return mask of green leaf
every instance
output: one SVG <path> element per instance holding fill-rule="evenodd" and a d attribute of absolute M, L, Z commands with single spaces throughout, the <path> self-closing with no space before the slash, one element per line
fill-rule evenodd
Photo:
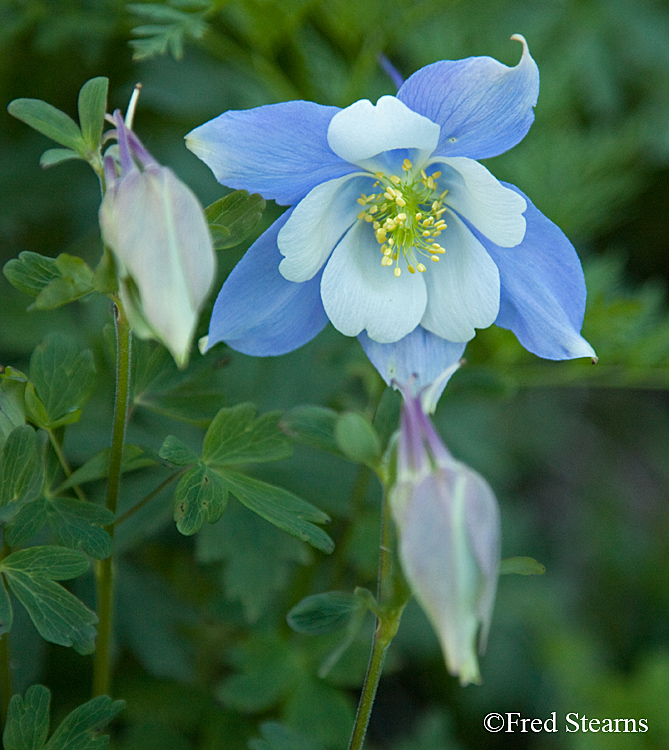
<path fill-rule="evenodd" d="M 25 385 L 3 377 L 0 381 L 0 447 L 1 449 L 10 433 L 16 428 L 25 424 L 24 393 Z"/>
<path fill-rule="evenodd" d="M 56 497 L 49 500 L 46 506 L 49 524 L 56 539 L 62 545 L 77 550 L 81 549 L 91 556 L 99 560 L 107 558 L 111 553 L 111 537 L 103 527 L 113 524 L 114 516 L 107 508 L 75 498 L 66 498 Z"/>
<path fill-rule="evenodd" d="M 329 521 L 329 517 L 319 509 L 286 490 L 235 472 L 219 472 L 228 488 L 242 504 L 282 530 L 328 554 L 334 550 L 334 544 L 330 537 L 313 523 L 324 523 Z"/>
<path fill-rule="evenodd" d="M 199 458 L 191 449 L 175 436 L 170 435 L 166 437 L 159 451 L 160 457 L 173 464 L 180 466 L 186 466 L 198 462 Z"/>
<path fill-rule="evenodd" d="M 348 459 L 357 463 L 362 463 L 372 466 L 377 464 L 381 454 L 381 446 L 379 438 L 371 423 L 361 414 L 354 412 L 349 412 L 340 415 L 335 425 L 335 438 L 338 446 Z"/>
<path fill-rule="evenodd" d="M 47 743 L 43 750 L 105 750 L 109 745 L 109 736 L 99 736 L 101 732 L 124 707 L 125 703 L 121 700 L 112 701 L 108 696 L 99 696 L 73 710 L 61 723 Z"/>
<path fill-rule="evenodd" d="M 60 493 L 68 488 L 108 477 L 109 470 L 110 448 L 107 447 L 95 455 L 73 472 L 69 478 L 58 487 L 57 492 Z M 146 449 L 132 444 L 124 444 L 123 449 L 121 467 L 122 474 L 150 466 L 156 465 L 157 461 L 146 453 Z"/>
<path fill-rule="evenodd" d="M 349 698 L 344 692 L 310 675 L 305 675 L 287 697 L 283 712 L 286 723 L 311 739 L 322 742 L 327 748 L 341 748 L 346 747 L 355 717 Z"/>
<path fill-rule="evenodd" d="M 70 149 L 49 149 L 41 154 L 39 165 L 43 168 L 48 168 L 69 160 L 80 159 L 80 160 L 85 158 L 79 153 Z"/>
<path fill-rule="evenodd" d="M 99 146 L 104 124 L 104 118 L 107 107 L 107 97 L 109 81 L 106 77 L 97 77 L 87 81 L 80 90 L 78 100 L 78 111 L 81 130 L 85 143 L 91 151 L 95 151 Z"/>
<path fill-rule="evenodd" d="M 399 426 L 402 398 L 399 391 L 391 387 L 387 387 L 383 393 L 378 406 L 374 415 L 373 425 L 379 437 L 382 446 L 387 446 L 390 439 Z"/>
<path fill-rule="evenodd" d="M 42 750 L 47 738 L 49 727 L 50 703 L 50 692 L 45 686 L 35 685 L 28 688 L 24 698 L 17 694 L 12 696 L 8 707 L 7 720 L 3 736 L 4 750 Z"/>
<path fill-rule="evenodd" d="M 300 668 L 287 644 L 274 635 L 252 637 L 232 651 L 230 655 L 239 672 L 228 677 L 216 688 L 215 695 L 228 707 L 246 713 L 258 713 L 274 707 L 293 687 L 299 675 Z"/>
<path fill-rule="evenodd" d="M 500 575 L 508 574 L 529 575 L 543 575 L 545 572 L 545 566 L 539 563 L 535 559 L 528 557 L 512 557 L 501 560 L 499 572 Z"/>
<path fill-rule="evenodd" d="M 97 621 L 97 616 L 67 590 L 50 579 L 16 570 L 4 569 L 10 589 L 26 609 L 40 635 L 47 641 L 65 646 L 71 646 L 80 654 L 89 654 L 94 651 L 96 630 L 93 626 Z M 7 560 L 19 552 L 10 554 Z"/>
<path fill-rule="evenodd" d="M 285 435 L 278 428 L 279 412 L 271 412 L 255 419 L 256 409 L 253 404 L 245 403 L 229 408 L 221 409 L 212 422 L 204 438 L 202 460 L 207 464 L 215 467 L 246 463 L 275 461 L 292 455 L 292 449 Z"/>
<path fill-rule="evenodd" d="M 85 144 L 79 127 L 68 115 L 42 100 L 22 98 L 11 102 L 8 107 L 8 112 L 34 129 L 62 145 L 80 153 L 85 153 Z"/>
<path fill-rule="evenodd" d="M 94 275 L 92 270 L 81 258 L 62 253 L 55 260 L 55 264 L 60 276 L 52 280 L 40 290 L 36 297 L 35 301 L 28 309 L 48 310 L 56 308 L 86 296 L 94 292 Z"/>
<path fill-rule="evenodd" d="M 221 517 L 226 507 L 228 496 L 228 490 L 224 483 L 216 473 L 200 463 L 188 471 L 180 480 L 175 493 L 174 517 L 179 531 L 185 535 L 191 535 L 197 532 L 205 522 L 214 523 Z"/>
<path fill-rule="evenodd" d="M 66 580 L 80 576 L 88 569 L 89 563 L 86 555 L 78 551 L 64 549 L 60 547 L 47 545 L 27 548 L 12 553 L 0 562 L 0 570 L 7 572 L 20 572 L 32 576 L 48 578 L 54 580 Z"/>
<path fill-rule="evenodd" d="M 10 598 L 1 576 L 0 577 L 0 637 L 6 633 L 10 632 L 13 622 L 13 610 Z"/>
<path fill-rule="evenodd" d="M 9 703 L 7 718 L 3 739 L 5 750 L 105 750 L 109 744 L 109 737 L 99 734 L 124 707 L 124 701 L 113 701 L 107 696 L 99 696 L 73 710 L 62 722 L 47 743 L 50 715 L 50 692 L 45 686 L 35 685 L 26 690 L 25 699 L 18 695 L 13 695 Z"/>
<path fill-rule="evenodd" d="M 5 508 L 0 513 L 0 520 L 10 520 L 18 510 L 20 505 L 34 500 L 40 492 L 43 476 L 35 431 L 28 425 L 22 425 L 14 429 L 7 438 L 0 454 L 0 508 Z"/>
<path fill-rule="evenodd" d="M 87 349 L 82 351 L 74 341 L 58 333 L 52 333 L 34 350 L 30 364 L 30 378 L 43 409 L 38 402 L 28 397 L 29 389 L 26 389 L 26 405 L 31 407 L 32 417 L 41 426 L 47 429 L 53 429 L 65 420 L 71 420 L 79 414 L 82 407 L 90 395 L 94 384 L 95 370 L 92 352 Z"/>
<path fill-rule="evenodd" d="M 339 414 L 335 411 L 325 407 L 304 405 L 295 407 L 285 412 L 281 418 L 279 424 L 280 428 L 289 436 L 299 442 L 323 450 L 328 451 L 340 457 L 345 457 L 337 443 L 335 436 L 335 428 Z"/>
<path fill-rule="evenodd" d="M 320 743 L 315 742 L 294 731 L 294 730 L 277 722 L 265 722 L 260 725 L 259 729 L 263 739 L 251 739 L 248 744 L 249 750 L 322 750 L 324 746 Z"/>
<path fill-rule="evenodd" d="M 205 215 L 210 227 L 215 249 L 226 249 L 239 244 L 245 239 L 261 219 L 265 206 L 265 200 L 258 194 L 250 194 L 245 190 L 237 190 L 219 199 L 205 209 Z"/>
<path fill-rule="evenodd" d="M 15 258 L 7 262 L 3 269 L 3 273 L 11 284 L 18 290 L 31 296 L 36 297 L 43 288 L 61 275 L 56 265 L 55 259 L 29 251 L 23 251 Z"/>
<path fill-rule="evenodd" d="M 246 621 L 250 623 L 257 622 L 275 599 L 276 594 L 285 590 L 293 575 L 297 565 L 307 565 L 313 557 L 309 548 L 303 543 L 270 524 L 240 503 L 230 503 L 223 518 L 214 524 L 203 527 L 196 540 L 196 559 L 202 563 L 225 561 L 221 574 L 226 598 L 241 603 Z"/>
<path fill-rule="evenodd" d="M 17 514 L 6 527 L 6 533 L 5 540 L 10 547 L 19 547 L 24 545 L 34 537 L 43 527 L 47 522 L 46 499 L 41 497 L 36 500 L 22 505 Z"/>
<path fill-rule="evenodd" d="M 346 627 L 357 610 L 366 608 L 361 599 L 352 593 L 340 591 L 332 591 L 309 596 L 302 600 L 289 611 L 286 619 L 291 628 L 297 632 L 309 635 L 321 635 L 331 633 Z"/>

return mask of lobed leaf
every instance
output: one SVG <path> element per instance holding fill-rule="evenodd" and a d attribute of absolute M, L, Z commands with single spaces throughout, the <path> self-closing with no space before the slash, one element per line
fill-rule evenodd
<path fill-rule="evenodd" d="M 107 107 L 107 97 L 109 81 L 106 77 L 97 77 L 87 81 L 80 90 L 78 100 L 78 112 L 82 135 L 86 144 L 91 151 L 96 150 L 99 146 L 104 124 L 104 119 Z"/>
<path fill-rule="evenodd" d="M 101 506 L 75 498 L 54 497 L 47 502 L 46 507 L 48 522 L 57 541 L 64 546 L 77 550 L 82 550 L 99 561 L 110 556 L 112 549 L 111 538 L 108 532 L 102 527 L 108 526 L 114 522 L 114 515 L 107 509 Z"/>
<path fill-rule="evenodd" d="M 175 436 L 169 435 L 165 439 L 159 451 L 160 457 L 167 461 L 178 466 L 186 466 L 198 462 L 199 458 L 191 449 Z"/>
<path fill-rule="evenodd" d="M 50 692 L 45 686 L 35 685 L 28 688 L 25 694 L 25 698 L 17 694 L 12 696 L 8 706 L 7 719 L 3 736 L 4 750 L 42 750 L 48 734 L 50 710 Z"/>
<path fill-rule="evenodd" d="M 57 493 L 71 487 L 108 477 L 109 468 L 110 448 L 107 447 L 92 457 L 72 473 L 70 477 L 58 487 Z M 123 447 L 121 467 L 121 472 L 125 473 L 156 464 L 156 460 L 147 454 L 146 450 L 142 447 L 126 443 Z"/>
<path fill-rule="evenodd" d="M 291 609 L 286 618 L 291 628 L 297 632 L 309 635 L 320 635 L 332 633 L 347 626 L 355 612 L 361 609 L 366 610 L 366 606 L 360 597 L 348 592 L 338 591 L 331 591 L 306 597 Z"/>
<path fill-rule="evenodd" d="M 81 160 L 85 158 L 79 153 L 70 149 L 49 149 L 41 154 L 39 163 L 42 168 L 48 168 L 69 160 L 79 159 Z"/>
<path fill-rule="evenodd" d="M 26 609 L 38 632 L 45 640 L 60 645 L 73 647 L 77 652 L 84 655 L 92 653 L 95 648 L 95 638 L 96 632 L 93 626 L 97 621 L 97 616 L 79 600 L 62 586 L 47 578 L 31 575 L 19 570 L 5 569 L 4 572 L 12 592 Z M 20 553 L 16 552 L 10 556 Z"/>
<path fill-rule="evenodd" d="M 20 291 L 34 297 L 38 295 L 40 291 L 52 281 L 61 275 L 56 265 L 55 259 L 29 251 L 22 251 L 18 256 L 7 262 L 3 268 L 3 273 L 11 284 Z"/>
<path fill-rule="evenodd" d="M 20 572 L 32 576 L 48 578 L 54 580 L 65 580 L 77 577 L 83 574 L 89 567 L 88 558 L 81 552 L 61 548 L 63 547 L 45 545 L 33 547 L 13 552 L 0 562 L 0 570 L 7 572 Z"/>
<path fill-rule="evenodd" d="M 60 424 L 76 421 L 84 404 L 90 395 L 94 384 L 95 370 L 92 352 L 87 349 L 82 351 L 74 341 L 58 333 L 51 333 L 46 337 L 45 341 L 37 346 L 32 355 L 30 365 L 30 378 L 40 402 L 32 399 L 30 403 L 36 421 L 45 428 L 51 429 Z M 26 394 L 26 402 L 28 406 L 28 388 Z"/>
<path fill-rule="evenodd" d="M 80 153 L 84 154 L 86 149 L 81 131 L 75 122 L 65 113 L 42 100 L 25 98 L 21 98 L 12 101 L 8 107 L 8 112 L 34 129 L 62 145 Z"/>
<path fill-rule="evenodd" d="M 202 460 L 207 464 L 215 467 L 246 463 L 275 461 L 292 455 L 292 448 L 285 436 L 278 428 L 279 412 L 271 412 L 255 419 L 256 409 L 253 404 L 243 403 L 230 408 L 221 409 L 212 422 L 204 438 Z"/>
<path fill-rule="evenodd" d="M 221 517 L 226 507 L 228 496 L 228 490 L 224 483 L 218 475 L 203 464 L 199 463 L 188 471 L 180 480 L 175 493 L 174 517 L 179 531 L 185 535 L 191 535 L 197 532 L 205 522 L 214 523 Z"/>
<path fill-rule="evenodd" d="M 250 233 L 261 219 L 266 203 L 260 194 L 250 194 L 245 190 L 237 190 L 217 200 L 205 209 L 205 216 L 209 224 L 215 249 L 226 249 L 240 244 Z"/>
<path fill-rule="evenodd" d="M 46 498 L 41 497 L 36 500 L 22 505 L 18 512 L 9 524 L 7 524 L 5 531 L 5 540 L 10 547 L 20 547 L 33 538 L 43 527 L 47 522 Z"/>
<path fill-rule="evenodd" d="M 334 454 L 340 457 L 345 457 L 337 443 L 335 436 L 335 428 L 339 414 L 330 408 L 308 405 L 301 405 L 288 410 L 282 416 L 279 422 L 279 427 L 289 436 L 299 442 Z"/>
<path fill-rule="evenodd" d="M 24 391 L 25 385 L 7 378 L 0 379 L 0 447 L 1 449 L 10 433 L 16 428 L 25 424 Z"/>
<path fill-rule="evenodd" d="M 107 695 L 97 697 L 78 707 L 68 714 L 55 731 L 43 750 L 105 750 L 109 745 L 109 736 L 100 736 L 100 733 L 125 706 L 125 702 L 121 700 L 112 701 Z"/>
<path fill-rule="evenodd" d="M 260 480 L 230 471 L 218 472 L 228 488 L 243 505 L 284 531 L 328 554 L 334 550 L 334 544 L 330 537 L 313 523 L 324 523 L 329 521 L 329 517 L 317 508 L 287 490 L 266 483 Z"/>
<path fill-rule="evenodd" d="M 13 429 L 8 436 L 0 452 L 0 508 L 6 508 L 0 514 L 0 520 L 9 520 L 18 510 L 20 505 L 34 500 L 40 492 L 43 476 L 41 463 L 39 455 L 36 434 L 33 428 L 28 425 L 22 425 Z"/>
<path fill-rule="evenodd" d="M 381 445 L 380 440 L 373 426 L 363 415 L 356 412 L 347 412 L 339 416 L 335 425 L 335 438 L 338 446 L 344 455 L 350 460 L 357 463 L 362 463 L 372 466 L 377 464 L 381 455 Z"/>

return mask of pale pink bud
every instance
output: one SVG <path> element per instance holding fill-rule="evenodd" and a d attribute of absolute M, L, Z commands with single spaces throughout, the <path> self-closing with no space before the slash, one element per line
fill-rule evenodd
<path fill-rule="evenodd" d="M 120 176 L 116 177 L 116 167 L 108 158 L 106 162 L 106 172 L 109 185 L 101 205 L 99 216 L 103 239 L 113 253 L 117 264 L 120 283 L 120 297 L 132 328 L 139 337 L 156 339 L 166 346 L 180 367 L 187 363 L 201 308 L 209 293 L 215 276 L 216 259 L 208 227 L 200 204 L 194 193 L 167 168 L 157 163 L 144 148 L 135 135 L 125 127 L 119 113 L 115 113 L 120 153 Z"/>
<path fill-rule="evenodd" d="M 463 685 L 480 682 L 477 652 L 484 652 L 493 609 L 500 559 L 500 516 L 496 499 L 488 484 L 480 475 L 451 456 L 422 407 L 420 397 L 415 397 L 404 389 L 404 400 L 398 443 L 398 480 L 391 490 L 389 500 L 399 534 L 399 555 L 404 575 L 413 593 L 438 635 L 448 669 Z"/>

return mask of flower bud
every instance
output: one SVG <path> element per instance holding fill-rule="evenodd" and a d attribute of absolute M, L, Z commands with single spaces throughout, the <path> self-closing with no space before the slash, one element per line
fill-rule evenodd
<path fill-rule="evenodd" d="M 103 239 L 115 256 L 120 283 L 120 297 L 132 329 L 141 338 L 157 339 L 166 346 L 180 367 L 186 364 L 201 309 L 214 281 L 216 260 L 208 227 L 200 204 L 194 193 L 167 168 L 158 164 L 144 148 L 138 138 L 125 126 L 118 111 L 114 116 L 117 126 L 120 160 L 120 176 L 111 157 L 105 157 L 108 188 L 101 205 L 99 216 Z"/>
<path fill-rule="evenodd" d="M 450 455 L 423 409 L 420 397 L 414 397 L 404 389 L 404 402 L 398 441 L 398 471 L 396 483 L 391 490 L 389 500 L 399 534 L 399 555 L 404 575 L 414 595 L 436 631 L 450 674 L 459 677 L 462 685 L 480 682 L 477 651 L 484 652 L 493 609 L 500 559 L 500 516 L 496 499 L 488 484 L 480 475 Z"/>

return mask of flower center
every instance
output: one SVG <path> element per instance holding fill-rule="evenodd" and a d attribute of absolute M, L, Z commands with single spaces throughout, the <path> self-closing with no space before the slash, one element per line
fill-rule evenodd
<path fill-rule="evenodd" d="M 424 258 L 436 262 L 445 252 L 436 239 L 447 226 L 441 216 L 446 210 L 442 202 L 448 190 L 438 193 L 436 181 L 442 174 L 438 171 L 428 176 L 423 169 L 417 175 L 412 174 L 412 162 L 406 158 L 402 166 L 405 176 L 392 175 L 387 176 L 381 172 L 375 173 L 378 180 L 373 187 L 379 187 L 381 191 L 368 196 L 363 194 L 357 199 L 359 204 L 366 207 L 358 215 L 358 219 L 371 223 L 380 246 L 382 266 L 393 267 L 395 277 L 401 276 L 400 257 L 406 262 L 407 270 L 411 273 L 426 271 L 426 267 L 419 259 Z"/>

